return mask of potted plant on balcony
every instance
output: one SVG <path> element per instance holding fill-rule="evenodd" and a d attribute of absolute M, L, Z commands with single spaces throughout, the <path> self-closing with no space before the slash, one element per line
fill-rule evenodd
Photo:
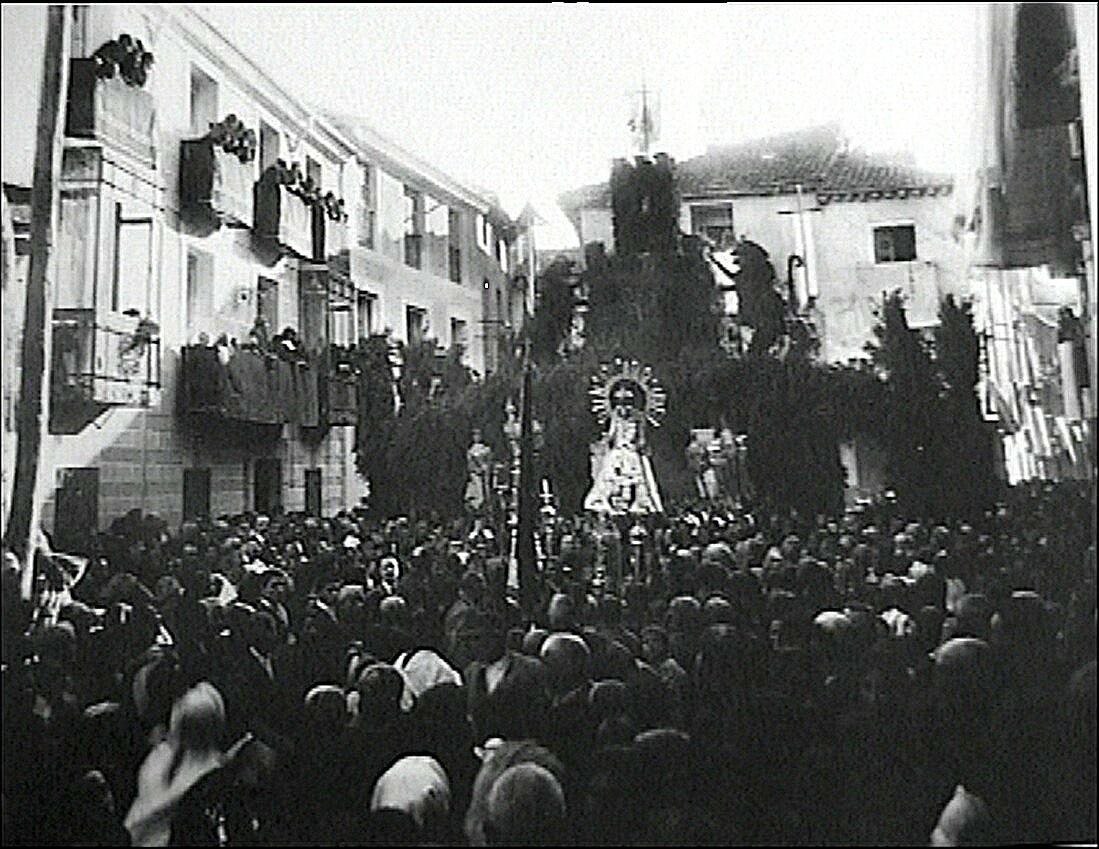
<path fill-rule="evenodd" d="M 126 84 L 137 87 L 143 87 L 154 62 L 154 55 L 145 49 L 141 39 L 136 39 L 124 32 L 116 39 L 106 42 L 97 49 L 91 57 L 95 62 L 97 76 L 102 79 L 112 79 L 117 73 Z"/>
<path fill-rule="evenodd" d="M 323 207 L 326 214 L 329 219 L 336 222 L 346 222 L 349 217 L 345 210 L 345 201 L 341 198 L 337 198 L 333 192 L 329 191 L 324 196 L 322 200 Z"/>
<path fill-rule="evenodd" d="M 234 114 L 230 113 L 220 122 L 211 125 L 207 137 L 216 145 L 221 147 L 226 153 L 236 156 L 242 163 L 246 164 L 254 160 L 257 148 L 256 135 L 254 131 L 246 127 L 242 121 Z"/>

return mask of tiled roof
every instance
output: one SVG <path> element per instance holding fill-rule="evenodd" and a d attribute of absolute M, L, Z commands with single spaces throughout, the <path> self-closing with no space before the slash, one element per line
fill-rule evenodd
<path fill-rule="evenodd" d="M 949 193 L 953 187 L 952 176 L 921 171 L 901 158 L 852 150 L 837 125 L 826 125 L 733 145 L 712 147 L 703 155 L 677 163 L 675 167 L 680 195 L 687 197 L 788 194 L 795 192 L 798 183 L 807 194 L 815 194 L 819 202 L 930 194 Z M 570 217 L 576 217 L 576 210 L 587 208 L 609 208 L 611 204 L 609 184 L 603 183 L 571 190 L 560 196 L 560 205 Z"/>
<path fill-rule="evenodd" d="M 819 127 L 729 146 L 713 147 L 703 155 L 681 162 L 677 167 L 679 190 L 685 196 L 703 196 L 721 194 L 781 194 L 793 192 L 799 183 L 806 193 L 815 193 L 834 199 L 850 194 L 873 197 L 878 193 L 949 191 L 954 181 L 950 176 L 922 171 L 903 159 L 853 150 L 835 124 Z"/>

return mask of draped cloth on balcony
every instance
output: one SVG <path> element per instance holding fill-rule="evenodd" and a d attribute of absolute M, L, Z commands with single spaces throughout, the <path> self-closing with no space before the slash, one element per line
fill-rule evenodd
<path fill-rule="evenodd" d="M 1073 73 L 1075 40 L 1066 4 L 991 4 L 987 13 L 985 39 L 985 100 L 980 109 L 982 194 L 972 227 L 980 233 L 978 258 L 981 264 L 1012 268 L 1048 264 L 1057 277 L 1075 275 L 1081 252 L 1072 232 L 1075 224 L 1086 220 L 1086 190 L 1082 159 L 1072 149 L 1069 126 L 1078 119 L 1081 109 L 1079 77 Z"/>
<path fill-rule="evenodd" d="M 194 346 L 183 349 L 183 412 L 214 414 L 224 419 L 261 424 L 280 424 L 289 423 L 315 428 L 319 423 L 319 402 L 317 372 L 315 368 L 294 364 L 252 351 L 238 351 L 233 353 L 225 365 L 219 360 L 216 349 Z"/>

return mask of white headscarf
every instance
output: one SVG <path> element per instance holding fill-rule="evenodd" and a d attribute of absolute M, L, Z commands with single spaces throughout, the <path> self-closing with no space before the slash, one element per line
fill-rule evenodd
<path fill-rule="evenodd" d="M 395 809 L 408 814 L 419 828 L 423 828 L 425 821 L 429 815 L 444 815 L 449 812 L 450 798 L 449 781 L 441 765 L 434 758 L 424 755 L 405 756 L 390 767 L 376 782 L 372 795 L 370 808 L 372 812 L 384 809 Z"/>
<path fill-rule="evenodd" d="M 405 689 L 402 695 L 401 704 L 403 710 L 409 711 L 421 695 L 435 685 L 446 683 L 462 685 L 462 676 L 440 656 L 430 649 L 423 649 L 410 653 L 405 653 L 399 656 L 393 665 L 401 673 L 405 681 Z"/>
<path fill-rule="evenodd" d="M 204 777 L 224 764 L 227 758 L 218 748 L 207 748 L 195 735 L 216 739 L 218 728 L 224 728 L 225 708 L 221 694 L 209 683 L 201 682 L 186 693 L 173 706 L 168 737 L 149 752 L 138 772 L 138 793 L 124 821 L 134 846 L 167 846 L 170 840 L 172 816 L 187 792 Z"/>

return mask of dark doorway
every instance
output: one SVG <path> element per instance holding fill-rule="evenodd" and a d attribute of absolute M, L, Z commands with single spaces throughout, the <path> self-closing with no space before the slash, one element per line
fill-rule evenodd
<path fill-rule="evenodd" d="M 305 470 L 305 512 L 312 516 L 320 516 L 321 512 L 322 488 L 322 473 L 320 468 Z"/>
<path fill-rule="evenodd" d="M 260 458 L 255 461 L 254 474 L 254 506 L 255 512 L 265 514 L 270 516 L 281 512 L 282 506 L 281 491 L 282 487 L 281 460 L 274 458 Z"/>
<path fill-rule="evenodd" d="M 89 553 L 98 527 L 99 468 L 63 468 L 60 473 L 60 485 L 55 494 L 55 512 L 53 542 L 54 549 L 67 553 Z"/>
<path fill-rule="evenodd" d="M 192 468 L 183 470 L 183 520 L 209 518 L 210 512 L 211 482 L 211 472 L 209 468 Z"/>

